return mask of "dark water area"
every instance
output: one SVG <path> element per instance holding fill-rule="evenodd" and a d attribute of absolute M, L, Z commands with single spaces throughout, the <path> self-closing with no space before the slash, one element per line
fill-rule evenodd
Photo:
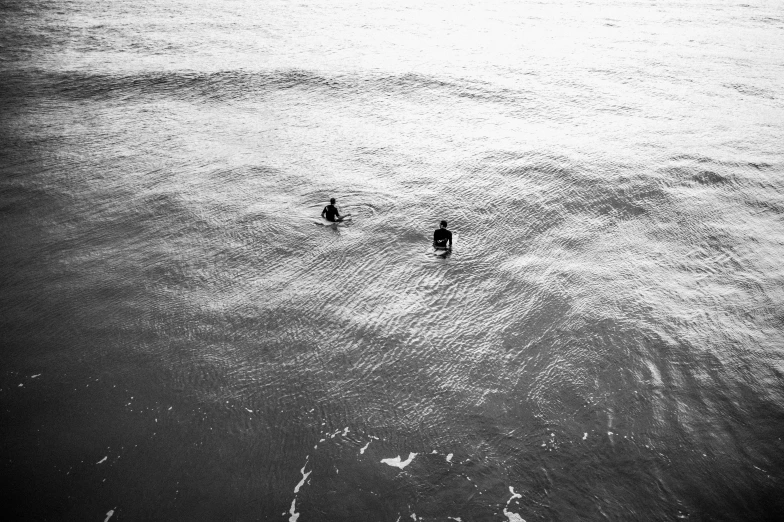
<path fill-rule="evenodd" d="M 10 518 L 29 520 L 266 520 L 310 521 L 777 520 L 784 509 L 784 268 L 784 156 L 781 151 L 784 122 L 784 20 L 778 3 L 521 3 L 497 1 L 486 3 L 180 3 L 0 2 L 0 340 L 0 460 Z M 434 257 L 429 241 L 442 218 L 457 237 L 451 255 Z M 336 226 L 318 219 L 330 196 L 354 219 Z"/>

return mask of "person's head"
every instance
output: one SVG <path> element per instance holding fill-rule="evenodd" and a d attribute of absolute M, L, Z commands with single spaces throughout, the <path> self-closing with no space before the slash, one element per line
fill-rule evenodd
<path fill-rule="evenodd" d="M 336 203 L 336 199 L 335 198 L 331 198 L 330 200 L 330 204 L 334 204 L 333 205 Z"/>
<path fill-rule="evenodd" d="M 442 220 L 440 223 L 440 227 L 443 228 L 447 228 L 447 222 L 446 220 Z"/>

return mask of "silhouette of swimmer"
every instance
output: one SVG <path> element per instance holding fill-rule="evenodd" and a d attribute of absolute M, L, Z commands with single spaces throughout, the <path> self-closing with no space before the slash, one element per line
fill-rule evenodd
<path fill-rule="evenodd" d="M 336 201 L 335 197 L 330 199 L 330 204 L 324 207 L 322 211 L 321 216 L 327 220 L 333 222 L 341 222 L 352 215 L 349 213 L 341 216 L 337 207 L 335 205 Z"/>
<path fill-rule="evenodd" d="M 447 221 L 443 220 L 440 223 L 440 228 L 435 230 L 434 233 L 433 246 L 437 249 L 444 249 L 451 252 L 452 246 L 452 233 L 447 228 Z"/>

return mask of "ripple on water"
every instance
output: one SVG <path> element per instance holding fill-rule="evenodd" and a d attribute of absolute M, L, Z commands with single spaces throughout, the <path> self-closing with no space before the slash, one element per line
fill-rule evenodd
<path fill-rule="evenodd" d="M 48 519 L 65 502 L 76 519 L 96 506 L 92 469 L 112 483 L 126 518 L 217 518 L 230 519 L 288 517 L 295 520 L 580 519 L 763 518 L 776 510 L 782 405 L 781 218 L 784 188 L 778 147 L 780 96 L 769 54 L 728 44 L 727 33 L 742 42 L 750 29 L 758 45 L 777 42 L 766 17 L 748 18 L 748 7 L 685 6 L 666 24 L 710 36 L 698 42 L 667 41 L 656 59 L 629 67 L 629 56 L 648 53 L 663 24 L 659 7 L 618 8 L 611 19 L 582 10 L 578 17 L 544 5 L 473 7 L 469 16 L 444 17 L 439 7 L 356 4 L 349 10 L 327 5 L 191 4 L 170 20 L 171 6 L 103 5 L 20 7 L 12 0 L 1 104 L 8 114 L 3 126 L 2 237 L 7 247 L 2 306 L 13 389 L 3 388 L 16 456 L 5 465 L 23 483 L 42 483 L 41 494 L 16 511 Z M 456 250 L 444 260 L 425 254 L 441 218 L 457 233 Z M 321 226 L 318 215 L 331 196 L 355 218 L 344 226 Z M 503 53 L 460 36 L 481 30 L 513 45 Z M 561 45 L 528 45 L 554 27 L 554 41 L 587 51 L 572 55 Z M 71 458 L 111 444 L 113 453 L 102 449 L 86 470 Z M 356 47 L 381 58 L 372 71 L 354 59 Z M 65 474 L 74 479 L 64 493 L 46 488 Z M 135 389 L 132 405 L 115 393 L 118 388 Z M 428 38 L 440 51 L 422 61 Z M 755 76 L 726 81 L 743 68 Z M 116 445 L 134 449 L 117 460 Z M 522 69 L 513 46 L 527 54 Z"/>

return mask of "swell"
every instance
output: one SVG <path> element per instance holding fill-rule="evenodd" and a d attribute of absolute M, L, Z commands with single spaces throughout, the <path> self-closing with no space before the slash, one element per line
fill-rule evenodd
<path fill-rule="evenodd" d="M 43 70 L 8 70 L 0 83 L 6 97 L 21 99 L 43 96 L 58 97 L 69 100 L 106 100 L 125 101 L 148 96 L 161 96 L 207 103 L 254 99 L 275 93 L 295 89 L 327 93 L 331 96 L 340 95 L 350 97 L 363 93 L 408 96 L 414 93 L 464 98 L 485 102 L 514 105 L 516 110 L 535 101 L 533 95 L 524 89 L 512 89 L 481 81 L 457 78 L 442 78 L 432 75 L 408 73 L 402 74 L 338 74 L 327 74 L 320 71 L 293 68 L 262 71 L 230 70 L 207 73 L 187 70 L 168 72 L 157 71 L 123 74 L 68 72 L 55 72 Z"/>

